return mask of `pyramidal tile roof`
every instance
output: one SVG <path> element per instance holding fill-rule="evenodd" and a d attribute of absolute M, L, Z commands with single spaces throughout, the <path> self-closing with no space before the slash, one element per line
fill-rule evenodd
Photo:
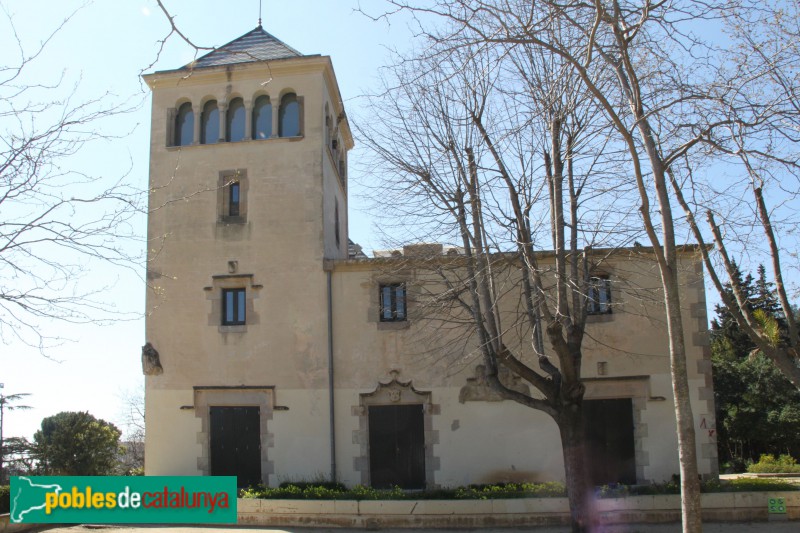
<path fill-rule="evenodd" d="M 199 68 L 280 59 L 303 56 L 300 52 L 284 43 L 266 31 L 259 25 L 253 30 L 222 46 L 188 64 L 183 68 Z"/>

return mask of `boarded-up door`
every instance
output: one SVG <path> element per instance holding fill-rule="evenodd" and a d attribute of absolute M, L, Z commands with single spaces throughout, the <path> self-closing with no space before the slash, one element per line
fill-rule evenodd
<path fill-rule="evenodd" d="M 425 456 L 423 404 L 407 405 L 373 406 L 368 407 L 370 471 L 371 485 L 376 488 L 387 488 L 398 486 L 404 489 L 421 489 L 425 487 Z"/>
<path fill-rule="evenodd" d="M 606 400 L 584 400 L 584 423 L 587 441 L 587 462 L 592 481 L 596 485 L 614 483 L 635 484 L 636 480 L 633 411 L 631 399 L 610 399 Z"/>
<path fill-rule="evenodd" d="M 211 474 L 222 476 L 237 476 L 237 486 L 242 487 L 261 483 L 260 422 L 260 407 L 210 407 L 211 434 L 210 438 L 211 456 Z"/>

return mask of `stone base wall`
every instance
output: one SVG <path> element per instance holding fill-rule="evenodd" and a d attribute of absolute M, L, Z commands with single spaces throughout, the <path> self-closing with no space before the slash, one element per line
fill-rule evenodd
<path fill-rule="evenodd" d="M 476 500 L 328 501 L 238 499 L 238 525 L 368 528 L 459 528 L 545 526 L 567 525 L 570 518 L 567 498 L 531 498 L 525 499 Z M 800 520 L 800 492 L 760 492 L 756 493 L 724 493 L 706 494 L 702 495 L 703 517 L 705 521 L 723 522 L 785 520 Z M 661 523 L 679 522 L 681 518 L 679 495 L 658 495 L 598 500 L 596 505 L 601 524 Z M 784 498 L 788 512 L 784 515 L 769 515 L 768 510 L 768 499 Z"/>

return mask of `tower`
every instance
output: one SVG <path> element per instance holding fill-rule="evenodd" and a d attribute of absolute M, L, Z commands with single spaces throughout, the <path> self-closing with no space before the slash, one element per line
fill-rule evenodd
<path fill-rule="evenodd" d="M 353 143 L 330 57 L 301 54 L 259 27 L 182 68 L 143 76 L 152 91 L 150 175 L 150 213 L 148 219 L 148 281 L 146 334 L 150 364 L 145 365 L 147 422 L 146 471 L 148 475 L 238 475 L 240 484 L 269 481 L 276 461 L 296 465 L 310 476 L 327 468 L 327 421 L 325 401 L 328 320 L 325 312 L 326 284 L 325 260 L 347 258 L 347 153 Z M 288 399 L 304 416 L 279 416 Z"/>

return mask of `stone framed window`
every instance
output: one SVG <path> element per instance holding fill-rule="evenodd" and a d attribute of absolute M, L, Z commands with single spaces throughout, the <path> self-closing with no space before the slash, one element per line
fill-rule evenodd
<path fill-rule="evenodd" d="M 170 139 L 171 143 L 170 146 L 188 146 L 193 144 L 194 140 L 194 120 L 195 120 L 193 108 L 191 102 L 185 102 L 176 110 L 172 109 L 171 111 L 174 115 L 174 122 L 170 121 L 172 124 Z"/>
<path fill-rule="evenodd" d="M 608 275 L 596 275 L 589 278 L 587 301 L 587 314 L 593 315 L 612 314 L 612 303 L 611 282 Z"/>
<path fill-rule="evenodd" d="M 235 98 L 229 104 L 226 115 L 226 142 L 237 142 L 245 140 L 246 109 L 242 98 Z"/>
<path fill-rule="evenodd" d="M 254 283 L 252 274 L 244 274 L 238 273 L 238 261 L 233 260 L 228 262 L 229 274 L 221 274 L 212 276 L 212 284 L 203 288 L 206 293 L 206 300 L 210 302 L 210 311 L 208 317 L 208 325 L 217 327 L 220 333 L 226 334 L 233 333 L 245 333 L 249 327 L 260 323 L 260 317 L 256 310 L 255 302 L 258 298 L 263 285 Z"/>
<path fill-rule="evenodd" d="M 279 137 L 298 137 L 302 136 L 302 112 L 301 99 L 294 93 L 287 93 L 281 97 L 279 112 Z"/>
<path fill-rule="evenodd" d="M 246 222 L 247 218 L 247 200 L 249 185 L 246 169 L 236 169 L 234 170 L 227 170 L 219 172 L 218 189 L 218 222 L 225 224 L 242 224 Z"/>
<path fill-rule="evenodd" d="M 222 289 L 222 326 L 241 325 L 246 325 L 246 288 L 232 288 L 230 289 Z"/>
<path fill-rule="evenodd" d="M 263 140 L 268 139 L 273 136 L 272 123 L 272 104 L 268 95 L 261 95 L 255 101 L 252 113 L 252 139 L 257 140 Z"/>
<path fill-rule="evenodd" d="M 218 106 L 216 100 L 211 100 L 204 105 L 201 116 L 200 144 L 214 144 L 219 141 L 220 125 L 220 115 Z"/>
<path fill-rule="evenodd" d="M 406 284 L 402 282 L 398 283 L 383 284 L 379 285 L 379 293 L 380 311 L 379 318 L 380 322 L 403 322 L 407 320 L 407 301 Z"/>

